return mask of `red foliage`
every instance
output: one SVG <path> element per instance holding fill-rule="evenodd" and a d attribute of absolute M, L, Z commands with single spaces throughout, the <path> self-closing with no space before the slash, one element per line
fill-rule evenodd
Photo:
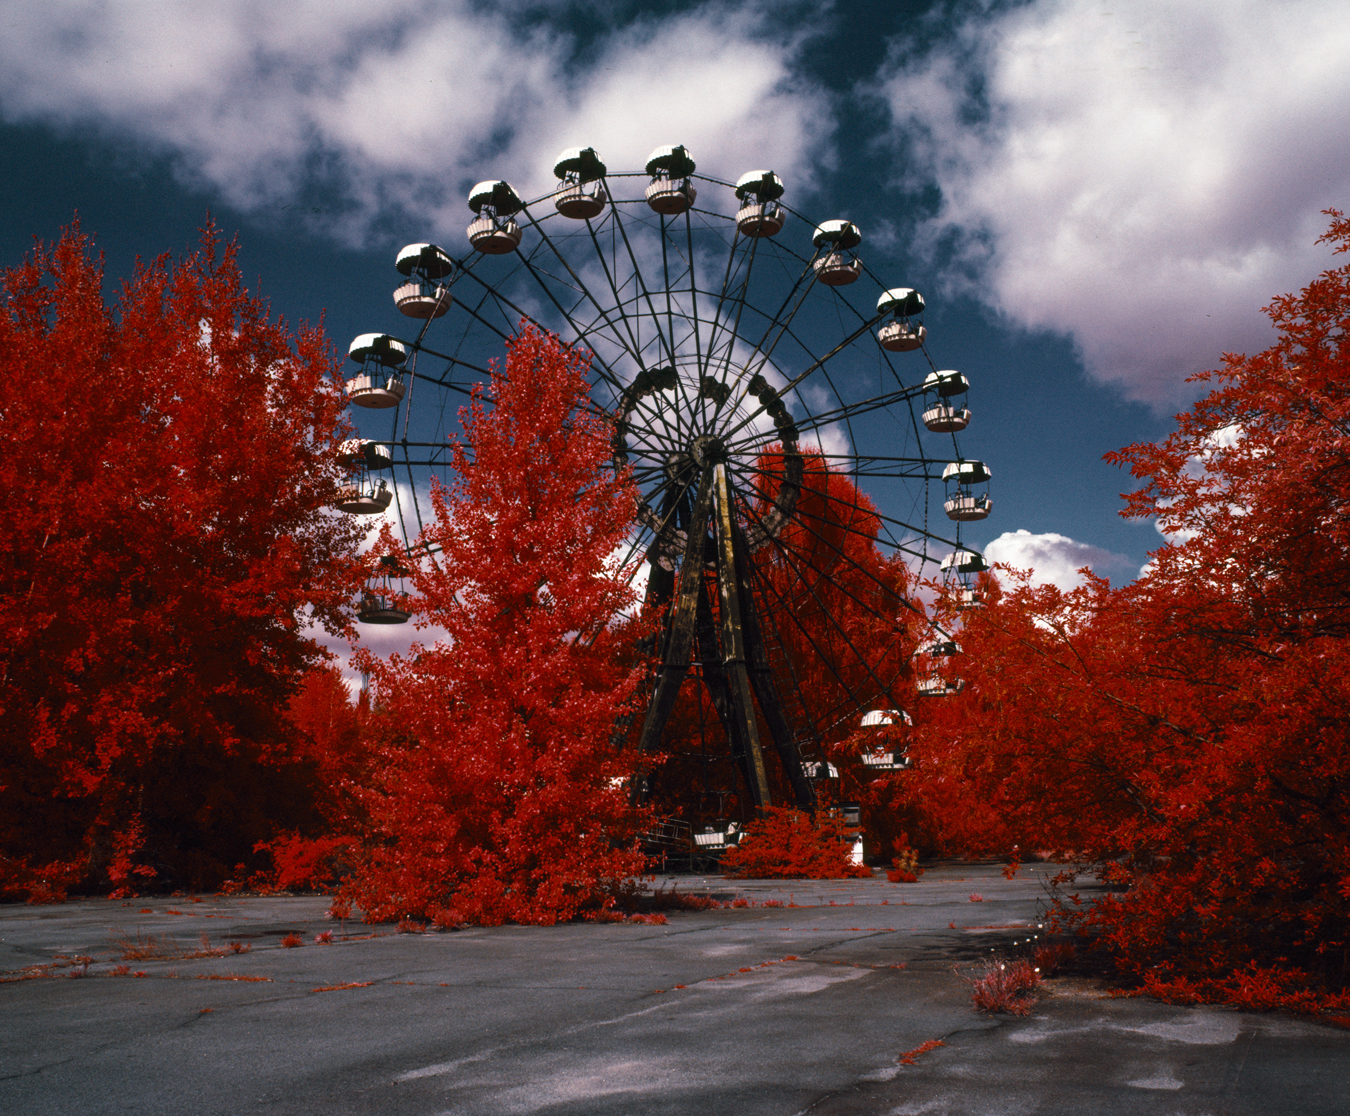
<path fill-rule="evenodd" d="M 871 871 L 851 861 L 852 840 L 838 819 L 822 812 L 814 818 L 803 811 L 782 807 L 771 807 L 763 817 L 748 823 L 739 844 L 727 850 L 720 860 L 726 876 L 744 878 L 793 878 L 836 879 L 854 877 L 869 878 Z"/>
<path fill-rule="evenodd" d="M 77 226 L 0 276 L 7 300 L 0 316 L 0 407 L 6 433 L 0 475 L 10 514 L 0 541 L 0 713 L 7 743 L 0 760 L 0 893 L 57 899 L 69 888 L 211 887 L 280 829 L 318 828 L 315 770 L 292 752 L 283 710 L 301 675 L 322 656 L 305 629 L 306 615 L 334 632 L 344 629 L 359 530 L 323 509 L 341 478 L 334 456 L 345 404 L 332 351 L 317 327 L 291 331 L 243 288 L 234 250 L 207 227 L 200 252 L 174 265 L 163 257 L 139 268 L 113 309 L 104 304 L 101 266 Z"/>
<path fill-rule="evenodd" d="M 1010 962 L 992 961 L 986 964 L 984 976 L 971 981 L 972 1004 L 976 1010 L 989 1013 L 1007 1013 L 1020 1016 L 1026 1016 L 1035 1003 L 1035 991 L 1040 985 L 1040 975 L 1030 963 L 1024 960 Z"/>
<path fill-rule="evenodd" d="M 1255 357 L 1227 356 L 1223 370 L 1199 377 L 1219 385 L 1178 420 L 1178 431 L 1160 445 L 1137 445 L 1111 456 L 1148 483 L 1129 497 L 1128 515 L 1156 517 L 1171 539 L 1136 583 L 1115 589 L 1093 578 L 1071 594 L 1013 579 L 964 625 L 967 691 L 920 728 L 918 791 L 931 822 L 954 850 L 1008 853 L 1020 845 L 1095 866 L 1116 893 L 1088 904 L 1065 899 L 1053 922 L 1090 937 L 1121 973 L 1157 993 L 1257 1006 L 1339 1003 L 1350 983 L 1350 649 L 1350 345 L 1350 266 L 1342 266 L 1268 308 L 1279 339 Z M 1336 214 L 1327 237 L 1339 252 L 1350 250 L 1350 222 Z"/>
<path fill-rule="evenodd" d="M 917 882 L 919 876 L 925 871 L 918 866 L 918 851 L 908 846 L 908 835 L 902 832 L 892 843 L 896 855 L 892 862 L 893 867 L 887 870 L 888 882 L 897 883 L 903 882 L 910 883 Z"/>
<path fill-rule="evenodd" d="M 462 417 L 466 441 L 454 444 L 455 485 L 433 490 L 435 518 L 419 541 L 436 557 L 412 571 L 414 613 L 448 632 L 448 639 L 384 662 L 366 657 L 388 733 L 374 762 L 380 781 L 367 798 L 372 830 L 350 892 L 374 921 L 412 916 L 456 923 L 552 923 L 610 903 L 626 878 L 639 873 L 646 862 L 635 840 L 643 816 L 630 806 L 624 782 L 632 767 L 608 745 L 612 725 L 632 700 L 640 671 L 622 634 L 622 611 L 634 603 L 628 582 L 607 564 L 629 531 L 634 505 L 630 482 L 612 473 L 607 431 L 585 407 L 587 358 L 532 328 L 509 343 L 505 372 L 495 370 L 486 397 L 481 385 Z"/>
<path fill-rule="evenodd" d="M 902 1053 L 898 1060 L 900 1065 L 916 1065 L 915 1058 L 947 1044 L 941 1040 L 932 1039 L 926 1041 L 912 1050 Z"/>

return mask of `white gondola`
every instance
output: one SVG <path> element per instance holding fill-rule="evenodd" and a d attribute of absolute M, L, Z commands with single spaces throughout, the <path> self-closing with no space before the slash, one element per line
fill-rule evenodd
<path fill-rule="evenodd" d="M 722 825 L 712 826 L 704 826 L 700 832 L 694 834 L 694 843 L 697 849 L 707 852 L 721 852 L 738 843 L 741 836 L 741 828 L 740 823 L 733 821 Z"/>
<path fill-rule="evenodd" d="M 959 548 L 943 558 L 940 564 L 940 569 L 943 573 L 976 574 L 989 571 L 989 567 L 983 556 L 978 552 Z"/>
<path fill-rule="evenodd" d="M 337 455 L 339 463 L 347 467 L 361 467 L 372 470 L 382 470 L 392 468 L 392 455 L 389 447 L 368 439 L 348 439 L 339 444 Z"/>
<path fill-rule="evenodd" d="M 754 170 L 742 175 L 737 181 L 735 189 L 736 197 L 741 203 L 736 216 L 737 229 L 742 235 L 750 237 L 771 237 L 780 232 L 786 222 L 786 211 L 778 201 L 784 192 L 783 182 L 774 172 L 766 170 Z"/>
<path fill-rule="evenodd" d="M 859 757 L 864 766 L 872 771 L 890 771 L 904 769 L 910 765 L 909 757 L 902 751 L 897 753 L 894 748 L 887 750 L 876 749 L 863 751 Z M 902 710 L 890 709 L 879 709 L 870 711 L 863 715 L 859 725 L 864 728 L 880 728 L 894 726 L 912 726 L 912 720 L 908 713 Z"/>
<path fill-rule="evenodd" d="M 882 751 L 866 752 L 860 754 L 860 759 L 865 768 L 871 771 L 889 771 L 902 770 L 911 766 L 911 761 L 905 753 L 897 753 L 893 751 Z"/>
<path fill-rule="evenodd" d="M 376 483 L 348 483 L 339 487 L 334 503 L 336 509 L 348 513 L 366 515 L 381 514 L 386 510 L 392 500 L 393 492 L 383 479 Z"/>
<path fill-rule="evenodd" d="M 405 624 L 411 616 L 407 606 L 407 595 L 402 586 L 403 570 L 397 558 L 388 554 L 380 559 L 377 570 L 364 590 L 357 606 L 357 617 L 360 622 L 378 624 Z"/>
<path fill-rule="evenodd" d="M 520 245 L 522 234 L 514 216 L 522 207 L 523 203 L 514 189 L 506 181 L 488 180 L 477 184 L 469 194 L 468 205 L 478 218 L 466 229 L 470 244 L 481 253 L 494 255 L 509 254 Z"/>
<path fill-rule="evenodd" d="M 609 200 L 603 181 L 607 168 L 593 148 L 566 148 L 555 161 L 554 172 L 561 184 L 554 196 L 555 209 L 563 216 L 571 219 L 586 220 L 599 216 L 604 210 Z"/>
<path fill-rule="evenodd" d="M 939 433 L 954 433 L 963 430 L 968 426 L 971 416 L 970 410 L 963 406 L 959 406 L 946 401 L 939 401 L 925 409 L 921 418 L 928 430 Z"/>
<path fill-rule="evenodd" d="M 694 204 L 698 193 L 690 179 L 696 168 L 696 163 L 684 145 L 668 145 L 656 148 L 648 158 L 645 169 L 651 180 L 645 192 L 645 199 L 650 208 L 659 214 L 671 216 L 682 214 Z"/>
<path fill-rule="evenodd" d="M 925 379 L 923 386 L 925 393 L 934 393 L 942 399 L 948 399 L 968 391 L 970 386 L 967 377 L 958 371 L 952 370 L 940 370 L 931 372 Z"/>
<path fill-rule="evenodd" d="M 891 320 L 882 324 L 876 336 L 881 348 L 887 351 L 898 352 L 912 351 L 921 348 L 926 338 L 926 330 L 921 321 L 912 320 L 921 317 L 924 307 L 924 300 L 919 292 L 910 288 L 894 288 L 883 292 L 877 303 L 877 314 L 882 315 L 892 315 Z"/>
<path fill-rule="evenodd" d="M 812 240 L 819 253 L 812 264 L 817 280 L 829 286 L 839 286 L 854 282 L 861 274 L 861 263 L 852 250 L 860 244 L 862 238 L 859 228 L 849 221 L 837 219 L 824 222 L 815 229 Z"/>
<path fill-rule="evenodd" d="M 831 779 L 839 779 L 838 769 L 833 764 L 823 761 L 815 761 L 803 763 L 803 771 L 807 778 L 812 780 Z"/>
<path fill-rule="evenodd" d="M 391 598 L 383 598 L 376 594 L 364 595 L 358 605 L 358 620 L 363 623 L 384 624 L 405 624 L 410 618 L 410 612 L 400 606 L 401 601 Z"/>
<path fill-rule="evenodd" d="M 354 339 L 349 348 L 348 358 L 362 366 L 361 373 L 346 380 L 346 392 L 353 405 L 374 409 L 395 408 L 407 393 L 401 370 L 408 357 L 407 347 L 387 334 L 362 334 Z"/>
<path fill-rule="evenodd" d="M 454 263 L 445 251 L 434 244 L 419 243 L 406 246 L 396 256 L 396 269 L 408 279 L 394 291 L 393 297 L 399 311 L 409 317 L 420 319 L 438 318 L 448 310 L 452 302 L 450 286 L 442 281 L 453 275 Z"/>
<path fill-rule="evenodd" d="M 912 720 L 908 713 L 902 710 L 888 709 L 890 710 L 873 710 L 864 714 L 860 722 L 861 728 L 897 725 L 912 725 Z"/>
<path fill-rule="evenodd" d="M 957 493 L 944 500 L 944 510 L 947 517 L 954 522 L 969 522 L 983 520 L 992 513 L 992 499 L 986 494 Z"/>
<path fill-rule="evenodd" d="M 992 509 L 991 499 L 986 491 L 977 491 L 975 486 L 987 484 L 991 477 L 991 470 L 981 461 L 960 461 L 948 464 L 944 470 L 943 479 L 949 486 L 948 495 L 944 503 L 944 510 L 949 519 L 959 522 L 975 521 L 987 518 Z"/>
<path fill-rule="evenodd" d="M 965 588 L 958 591 L 955 599 L 959 611 L 983 608 L 985 604 L 981 590 Z"/>
<path fill-rule="evenodd" d="M 962 649 L 959 643 L 945 636 L 939 636 L 919 646 L 918 653 L 936 657 L 949 657 L 961 653 Z"/>
<path fill-rule="evenodd" d="M 918 684 L 918 693 L 923 696 L 948 696 L 960 693 L 964 687 L 963 679 L 946 679 L 934 676 L 921 679 Z"/>

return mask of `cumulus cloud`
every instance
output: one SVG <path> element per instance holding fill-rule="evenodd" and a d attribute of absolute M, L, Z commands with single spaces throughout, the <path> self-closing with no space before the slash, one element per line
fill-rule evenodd
<path fill-rule="evenodd" d="M 1294 0 L 1274 6 L 1251 0 L 1148 0 L 1104 7 L 1065 0 L 1037 0 L 1001 13 L 977 15 L 926 53 L 898 43 L 883 86 L 913 188 L 934 177 L 942 192 L 940 211 L 924 232 L 930 242 L 956 246 L 967 288 L 1016 325 L 1070 335 L 1093 377 L 1119 388 L 1125 396 L 1164 409 L 1185 398 L 1184 376 L 1218 365 L 1222 351 L 1259 351 L 1274 338 L 1259 308 L 1327 267 L 1330 256 L 1311 244 L 1327 224 L 1320 210 L 1344 202 L 1350 185 L 1350 148 L 1343 142 L 1350 119 L 1350 23 L 1339 0 Z"/>
<path fill-rule="evenodd" d="M 982 552 L 988 562 L 1032 571 L 1031 581 L 1033 585 L 1052 584 L 1066 592 L 1084 583 L 1079 570 L 1086 566 L 1099 576 L 1106 576 L 1109 571 L 1132 567 L 1128 558 L 1053 532 L 1035 534 L 1023 529 L 1012 532 L 1006 532 L 989 543 Z"/>
<path fill-rule="evenodd" d="M 432 5 L 415 0 L 299 0 L 282 6 L 227 0 L 209 4 L 71 2 L 46 5 L 2 3 L 7 34 L 0 41 L 0 110 L 6 120 L 88 128 L 172 157 L 182 177 L 217 191 L 230 204 L 247 212 L 304 202 L 327 230 L 359 243 L 382 215 L 417 220 L 434 235 L 464 232 L 467 188 L 482 178 L 506 177 L 527 197 L 550 189 L 553 157 L 567 145 L 595 145 L 615 170 L 637 169 L 659 143 L 686 143 L 703 171 L 730 179 L 752 166 L 767 165 L 805 181 L 823 157 L 830 128 L 824 95 L 795 85 L 791 69 L 798 45 L 775 30 L 768 6 L 707 4 L 667 19 L 641 18 L 580 47 L 564 20 L 568 5 L 504 4 L 486 7 L 461 0 Z"/>

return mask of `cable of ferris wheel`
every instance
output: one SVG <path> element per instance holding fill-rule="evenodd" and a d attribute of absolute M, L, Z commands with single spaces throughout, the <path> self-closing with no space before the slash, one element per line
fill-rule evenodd
<path fill-rule="evenodd" d="M 897 402 L 907 402 L 916 397 L 923 395 L 923 387 L 911 387 L 862 400 L 855 403 L 845 404 L 831 410 L 812 414 L 808 423 L 797 423 L 798 429 L 814 429 L 838 420 L 843 416 L 850 417 L 889 407 Z"/>
<path fill-rule="evenodd" d="M 827 353 L 813 362 L 810 366 L 788 382 L 785 388 L 777 392 L 780 398 L 799 384 L 808 376 L 846 348 L 871 327 L 870 322 L 847 337 Z M 734 427 L 723 435 L 724 440 L 735 435 L 766 410 L 762 403 L 758 409 L 751 412 Z"/>
<path fill-rule="evenodd" d="M 655 325 L 658 337 L 664 344 L 667 359 L 672 368 L 677 367 L 676 357 L 672 346 L 674 338 L 668 339 L 661 332 L 658 314 L 647 287 L 618 207 L 611 194 L 609 200 L 614 226 L 618 231 L 625 248 L 641 298 L 646 302 L 649 316 Z M 684 397 L 682 407 L 677 409 L 677 430 L 679 414 L 687 408 L 692 413 L 691 401 Z M 676 392 L 684 396 L 683 379 L 676 375 Z M 614 290 L 616 301 L 620 301 L 617 290 Z M 665 238 L 663 234 L 662 243 L 665 252 Z"/>
<path fill-rule="evenodd" d="M 836 619 L 817 593 L 815 584 L 808 582 L 798 569 L 795 574 L 799 582 L 804 585 L 821 612 L 857 660 L 861 664 L 880 690 L 889 696 L 889 686 L 881 680 L 843 627 Z M 771 541 L 791 573 L 795 558 L 788 547 L 775 537 L 770 536 Z M 792 612 L 790 608 L 785 611 L 816 649 L 820 649 L 814 638 Z M 849 693 L 850 698 L 856 699 L 851 686 L 830 666 L 840 683 Z M 904 595 L 888 588 L 889 593 L 894 593 L 901 601 L 905 601 Z M 752 563 L 752 575 L 763 577 Z M 875 610 L 868 605 L 863 604 L 864 608 L 875 614 Z M 749 509 L 753 517 L 753 510 Z M 774 589 L 775 594 L 781 597 Z"/>
<path fill-rule="evenodd" d="M 505 305 L 516 315 L 518 321 L 523 320 L 547 332 L 546 328 L 531 315 L 482 279 L 471 269 L 460 264 L 461 274 L 466 275 L 483 287 L 485 300 L 491 298 L 498 307 Z M 625 386 L 619 377 L 610 370 L 602 356 L 591 349 L 592 366 L 610 385 L 617 395 L 621 395 Z M 543 288 L 573 329 L 577 329 L 576 324 L 553 296 L 546 284 L 542 283 L 527 258 L 517 250 L 517 255 L 522 264 L 529 270 L 537 285 Z M 465 302 L 459 301 L 460 305 L 477 321 L 507 343 L 513 340 L 513 335 L 502 331 L 484 318 Z M 432 355 L 450 362 L 472 367 L 481 374 L 488 375 L 488 370 L 478 368 L 441 353 L 426 349 Z"/>
<path fill-rule="evenodd" d="M 752 351 L 759 354 L 758 362 L 749 361 L 737 377 L 737 383 L 751 379 L 762 372 L 771 359 L 774 351 L 784 336 L 791 336 L 801 344 L 800 340 L 790 330 L 791 323 L 809 295 L 812 284 L 806 280 L 812 269 L 808 260 L 774 315 L 769 320 L 769 324 L 759 342 Z M 738 405 L 749 392 L 748 385 L 742 392 Z"/>
<path fill-rule="evenodd" d="M 541 240 L 568 272 L 575 284 L 575 289 L 594 309 L 618 343 L 631 359 L 641 367 L 642 361 L 638 339 L 633 334 L 630 323 L 619 307 L 621 301 L 619 297 L 590 220 L 585 220 L 615 301 L 614 309 L 617 313 L 624 332 L 628 333 L 628 344 L 624 343 L 618 327 L 610 318 L 611 311 L 603 307 L 552 240 L 542 225 L 529 210 L 529 206 L 523 206 L 522 210 L 528 219 L 530 225 L 538 234 Z M 596 331 L 594 325 L 583 330 L 578 330 L 574 316 L 569 312 L 563 310 L 564 316 L 581 337 Z M 526 261 L 537 284 L 546 287 L 530 263 Z M 554 298 L 555 305 L 561 307 Z"/>
<path fill-rule="evenodd" d="M 587 226 L 615 303 L 615 307 L 631 342 L 631 347 L 624 346 L 640 369 L 648 367 L 639 335 L 640 331 L 635 332 L 629 314 L 624 311 L 627 300 L 620 294 L 615 272 L 611 271 L 609 264 L 592 223 L 588 219 Z M 617 230 L 624 242 L 634 269 L 633 280 L 639 291 L 638 298 L 645 300 L 652 310 L 651 299 L 638 268 L 617 207 L 610 194 L 611 211 L 610 215 L 611 235 Z M 651 316 L 656 325 L 657 340 L 668 355 L 673 352 L 673 336 L 668 340 L 661 331 L 654 310 Z M 676 431 L 682 442 L 692 437 L 692 426 L 687 432 L 681 419 L 682 409 L 676 408 L 674 414 Z M 660 409 L 648 412 L 656 419 L 669 422 L 669 415 Z M 676 388 L 678 395 L 684 397 L 684 386 L 677 374 Z M 676 367 L 672 356 L 669 366 Z M 617 393 L 622 398 L 623 392 Z"/>
<path fill-rule="evenodd" d="M 836 558 L 844 560 L 884 592 L 895 593 L 895 589 L 847 555 L 846 551 L 810 524 L 809 520 L 830 525 L 873 544 L 877 538 L 871 533 L 838 520 L 829 520 L 806 512 L 799 507 L 793 514 L 806 530 L 834 552 Z M 737 491 L 745 515 L 762 524 L 762 520 L 754 510 L 749 500 Z M 869 605 L 843 586 L 835 586 L 862 607 L 871 609 Z M 855 505 L 849 505 L 862 516 L 871 516 L 877 514 Z M 827 496 L 831 503 L 839 503 Z M 825 571 L 815 571 L 823 575 Z"/>
<path fill-rule="evenodd" d="M 658 214 L 658 225 L 662 259 L 661 263 L 669 347 L 672 354 L 676 351 L 675 329 L 672 305 L 672 288 L 669 264 L 669 244 L 667 236 L 667 219 L 665 214 Z M 693 259 L 689 263 L 691 288 L 697 285 L 693 270 Z M 691 411 L 690 416 L 689 431 L 690 437 L 694 435 L 695 422 Z M 702 391 L 695 397 L 700 408 L 700 420 L 704 417 L 702 413 Z M 686 227 L 690 226 L 691 220 L 687 209 L 684 214 Z M 656 323 L 658 332 L 660 332 L 659 318 Z M 681 379 L 677 374 L 677 383 Z"/>
<path fill-rule="evenodd" d="M 731 243 L 727 246 L 727 260 L 721 285 L 710 318 L 710 330 L 708 346 L 708 367 L 712 365 L 724 309 L 727 304 L 737 258 L 736 246 L 738 238 L 733 231 Z M 736 317 L 730 332 L 731 339 L 727 351 L 727 367 L 731 364 L 735 339 L 739 332 L 740 317 L 744 310 L 745 296 L 752 270 L 759 238 L 751 238 L 750 252 L 745 262 L 745 272 L 740 281 L 741 296 L 735 302 L 737 306 Z M 692 287 L 697 287 L 697 278 L 694 268 L 694 258 L 691 254 L 689 263 Z M 741 252 L 743 258 L 748 254 Z M 706 373 L 707 369 L 700 369 Z"/>
<path fill-rule="evenodd" d="M 871 581 L 884 593 L 896 596 L 913 609 L 903 594 L 852 559 L 839 547 L 810 525 L 803 520 L 803 526 L 821 542 L 834 551 L 837 557 L 842 558 L 855 570 Z M 848 588 L 836 584 L 836 588 L 866 611 L 875 612 L 874 608 L 865 600 L 857 596 Z M 742 496 L 742 511 L 749 518 L 762 526 L 763 520 Z M 814 593 L 813 585 L 827 576 L 826 571 L 808 567 L 816 576 L 815 583 L 810 583 L 798 573 L 800 580 Z M 874 541 L 873 536 L 859 530 L 843 527 L 849 533 L 857 535 L 869 541 Z M 777 536 L 770 537 L 783 554 L 792 553 Z M 840 634 L 847 639 L 847 633 L 840 629 Z"/>
<path fill-rule="evenodd" d="M 694 264 L 695 258 L 692 220 L 686 220 L 685 227 L 687 253 L 690 264 L 690 295 L 691 301 L 690 312 L 692 319 L 692 330 L 695 346 L 695 367 L 701 369 L 705 368 L 702 337 L 700 329 L 701 321 L 698 308 L 698 297 L 699 289 Z"/>
<path fill-rule="evenodd" d="M 590 330 L 580 326 L 572 316 L 555 297 L 551 289 L 542 281 L 530 262 L 522 256 L 522 262 L 535 280 L 566 320 L 580 341 L 584 341 Z M 610 369 L 607 362 L 593 347 L 586 346 L 591 356 L 591 366 L 609 385 L 617 397 L 622 398 L 626 388 L 619 376 Z M 632 399 L 635 409 L 641 409 L 652 421 L 659 421 L 665 417 L 663 410 L 646 402 L 643 396 L 637 396 Z M 540 328 L 544 328 L 532 318 L 522 313 L 523 317 Z M 625 346 L 621 345 L 622 350 L 632 356 L 632 352 Z M 600 408 L 601 413 L 607 413 L 604 408 Z"/>

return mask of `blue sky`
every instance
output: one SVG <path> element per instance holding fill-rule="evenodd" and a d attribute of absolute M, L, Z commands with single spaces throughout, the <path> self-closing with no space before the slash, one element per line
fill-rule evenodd
<path fill-rule="evenodd" d="M 962 449 L 993 467 L 995 514 L 965 536 L 989 555 L 1067 584 L 1083 563 L 1119 582 L 1133 577 L 1161 536 L 1116 514 L 1131 478 L 1100 460 L 1105 451 L 1163 436 L 1192 395 L 1185 376 L 1217 365 L 1222 351 L 1259 351 L 1272 337 L 1260 307 L 1329 266 L 1330 253 L 1312 244 L 1327 223 L 1320 210 L 1350 202 L 1350 14 L 1340 0 L 1089 3 L 840 3 L 405 2 L 21 3 L 0 0 L 0 263 L 16 263 L 36 236 L 53 239 L 76 210 L 105 253 L 110 277 L 129 274 L 135 257 L 189 250 L 207 210 L 241 242 L 244 272 L 289 320 L 325 318 L 339 349 L 356 333 L 391 327 L 392 256 L 403 243 L 427 239 L 463 250 L 467 187 L 484 178 L 507 178 L 527 197 L 550 188 L 553 157 L 567 145 L 595 145 L 614 169 L 637 169 L 658 143 L 687 143 L 705 173 L 731 180 L 752 167 L 773 167 L 788 184 L 790 203 L 812 216 L 850 218 L 864 230 L 867 263 L 927 296 L 929 346 L 939 363 L 971 377 L 973 421 Z"/>

